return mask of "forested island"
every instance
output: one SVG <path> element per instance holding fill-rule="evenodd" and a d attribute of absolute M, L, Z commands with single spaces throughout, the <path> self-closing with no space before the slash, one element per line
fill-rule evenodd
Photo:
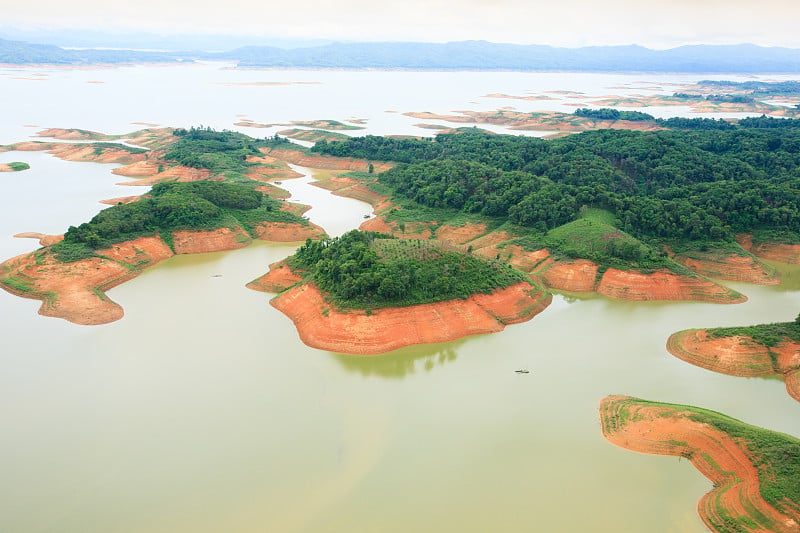
<path fill-rule="evenodd" d="M 670 353 L 687 362 L 717 372 L 730 375 L 746 377 L 764 377 L 777 376 L 784 381 L 788 393 L 796 400 L 800 402 L 800 316 L 795 321 L 751 326 L 683 330 L 671 335 L 667 342 L 667 348 Z"/>
<path fill-rule="evenodd" d="M 490 260 L 473 255 L 465 249 L 433 240 L 401 239 L 374 232 L 352 231 L 338 238 L 315 241 L 309 240 L 292 256 L 271 268 L 271 272 L 250 284 L 250 288 L 279 293 L 271 304 L 292 318 L 302 340 L 311 346 L 338 352 L 361 354 L 381 353 L 413 344 L 450 341 L 467 335 L 500 331 L 507 325 L 531 319 L 549 304 L 551 296 L 523 273 L 498 260 Z"/>
<path fill-rule="evenodd" d="M 265 157 L 259 149 L 271 145 L 270 141 L 253 139 L 235 132 L 219 132 L 206 128 L 146 130 L 129 135 L 146 148 L 133 148 L 127 145 L 109 142 L 117 137 L 79 130 L 48 130 L 44 133 L 58 138 L 98 140 L 90 143 L 21 143 L 2 148 L 6 150 L 48 149 L 57 156 L 80 161 L 116 161 L 128 164 L 115 170 L 118 174 L 140 178 L 139 183 L 154 186 L 147 194 L 119 199 L 87 222 L 69 227 L 63 236 L 30 235 L 41 237 L 42 249 L 10 259 L 0 265 L 0 287 L 18 295 L 42 300 L 41 314 L 63 318 L 81 324 L 107 323 L 122 318 L 122 308 L 108 298 L 104 291 L 136 276 L 144 269 L 176 254 L 196 253 L 241 248 L 255 239 L 291 241 L 325 237 L 324 231 L 300 215 L 304 206 L 280 201 L 288 193 L 270 184 L 271 180 L 294 175 L 287 165 Z"/>
<path fill-rule="evenodd" d="M 728 131 L 710 130 L 640 132 L 612 130 L 592 131 L 553 140 L 492 134 L 471 129 L 436 136 L 433 140 L 403 139 L 369 136 L 338 142 L 320 142 L 312 149 L 318 153 L 400 163 L 375 177 L 361 176 L 367 186 L 392 198 L 395 206 L 383 213 L 382 219 L 399 233 L 415 225 L 427 223 L 463 225 L 465 221 L 480 223 L 507 234 L 493 249 L 502 256 L 545 250 L 558 261 L 588 260 L 595 265 L 594 275 L 613 269 L 651 274 L 660 271 L 682 276 L 690 275 L 689 269 L 723 279 L 776 283 L 774 270 L 754 256 L 768 249 L 791 250 L 800 240 L 800 179 L 796 175 L 800 130 L 740 127 Z"/>
<path fill-rule="evenodd" d="M 800 529 L 800 440 L 794 437 L 749 425 L 716 412 L 691 406 L 660 403 L 622 396 L 611 396 L 601 400 L 600 417 L 603 434 L 611 443 L 627 449 L 644 453 L 686 457 L 701 473 L 712 481 L 715 487 L 698 501 L 699 516 L 710 530 L 719 533 L 753 532 L 776 533 L 795 533 Z"/>
<path fill-rule="evenodd" d="M 12 162 L 8 163 L 0 163 L 0 172 L 17 172 L 29 169 L 30 167 L 28 163 L 22 162 Z"/>

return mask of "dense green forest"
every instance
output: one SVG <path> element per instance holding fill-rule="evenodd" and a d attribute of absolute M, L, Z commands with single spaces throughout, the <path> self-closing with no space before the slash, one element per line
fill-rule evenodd
<path fill-rule="evenodd" d="M 178 141 L 170 145 L 165 154 L 164 159 L 177 162 L 182 165 L 194 168 L 202 168 L 218 172 L 227 171 L 243 171 L 248 165 L 246 161 L 248 156 L 261 155 L 257 148 L 267 145 L 267 141 L 260 141 L 237 132 L 227 131 L 216 131 L 210 128 L 197 128 L 193 127 L 189 129 L 174 129 L 173 136 L 178 137 Z"/>
<path fill-rule="evenodd" d="M 372 232 L 351 231 L 340 237 L 319 241 L 308 240 L 288 261 L 291 266 L 307 271 L 317 286 L 330 295 L 339 307 L 370 309 L 391 306 L 403 306 L 465 298 L 475 293 L 486 293 L 527 280 L 525 275 L 500 261 L 488 261 L 435 241 L 396 239 L 390 236 Z"/>
<path fill-rule="evenodd" d="M 101 211 L 87 223 L 69 227 L 62 241 L 49 247 L 59 260 L 67 262 L 79 260 L 94 255 L 95 250 L 105 248 L 115 243 L 133 239 L 143 236 L 159 234 L 169 243 L 171 239 L 170 231 L 183 229 L 208 230 L 223 227 L 242 227 L 251 233 L 259 223 L 265 221 L 307 223 L 302 217 L 280 210 L 280 202 L 254 190 L 253 186 L 209 181 L 182 183 L 161 183 L 154 186 L 148 195 L 133 203 L 116 205 Z"/>
<path fill-rule="evenodd" d="M 622 111 L 611 108 L 601 108 L 597 109 L 583 108 L 578 108 L 573 112 L 576 116 L 600 120 L 617 120 L 640 121 L 649 121 L 654 120 L 653 116 L 649 114 L 637 111 Z"/>
<path fill-rule="evenodd" d="M 402 162 L 379 176 L 380 182 L 397 196 L 428 207 L 445 208 L 492 217 L 543 232 L 580 218 L 581 208 L 607 209 L 618 221 L 618 227 L 636 238 L 651 241 L 733 242 L 735 234 L 750 232 L 769 234 L 770 238 L 790 242 L 800 242 L 800 130 L 789 128 L 737 128 L 724 131 L 709 130 L 644 132 L 612 130 L 592 131 L 551 140 L 528 137 L 490 134 L 472 129 L 438 135 L 434 140 L 402 139 L 368 136 L 335 143 L 318 142 L 314 150 L 325 154 Z"/>
<path fill-rule="evenodd" d="M 769 82 L 759 81 L 749 81 L 739 82 L 727 80 L 701 80 L 696 84 L 703 87 L 711 87 L 717 89 L 734 89 L 747 91 L 751 94 L 759 96 L 773 96 L 800 95 L 800 81 L 794 81 Z"/>
<path fill-rule="evenodd" d="M 800 127 L 800 119 L 786 119 L 770 117 L 763 115 L 759 117 L 750 117 L 732 121 L 723 119 L 674 117 L 668 118 L 656 118 L 649 114 L 636 111 L 621 111 L 610 108 L 601 108 L 597 109 L 579 108 L 573 113 L 577 116 L 598 120 L 621 120 L 645 122 L 651 122 L 656 125 L 665 128 L 679 130 L 723 130 L 746 129 L 777 129 L 796 128 Z M 690 98 L 695 95 L 685 95 Z"/>

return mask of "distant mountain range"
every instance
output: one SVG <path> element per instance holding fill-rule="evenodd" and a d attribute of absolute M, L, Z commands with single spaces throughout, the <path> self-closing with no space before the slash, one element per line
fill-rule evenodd
<path fill-rule="evenodd" d="M 654 50 L 635 45 L 562 48 L 540 45 L 499 44 L 482 41 L 469 41 L 445 43 L 384 42 L 380 43 L 334 43 L 318 46 L 289 49 L 265 46 L 246 46 L 223 52 L 186 51 L 154 52 L 127 50 L 86 49 L 77 50 L 46 45 L 0 39 L 0 63 L 23 64 L 76 64 L 221 60 L 236 62 L 241 67 L 347 68 L 461 70 L 581 71 L 600 72 L 627 71 L 656 72 L 745 73 L 800 73 L 800 49 L 764 47 L 753 45 L 704 45 L 684 46 L 667 50 Z"/>

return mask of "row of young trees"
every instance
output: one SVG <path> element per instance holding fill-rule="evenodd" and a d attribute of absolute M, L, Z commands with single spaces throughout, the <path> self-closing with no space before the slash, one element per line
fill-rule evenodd
<path fill-rule="evenodd" d="M 332 296 L 337 304 L 348 307 L 371 308 L 398 305 L 412 305 L 467 297 L 473 294 L 490 292 L 499 287 L 504 287 L 526 280 L 523 274 L 500 262 L 488 261 L 459 251 L 436 247 L 427 242 L 408 240 L 397 240 L 390 236 L 372 232 L 351 231 L 340 237 L 319 241 L 306 241 L 289 261 L 292 265 L 308 271 L 319 288 Z M 392 240 L 393 246 L 385 246 L 386 239 Z"/>

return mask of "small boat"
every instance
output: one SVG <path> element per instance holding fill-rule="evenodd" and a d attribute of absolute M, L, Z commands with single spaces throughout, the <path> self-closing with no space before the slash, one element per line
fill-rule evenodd
<path fill-rule="evenodd" d="M 522 374 L 528 374 L 529 372 L 528 370 L 522 369 L 518 369 L 520 370 L 516 370 L 515 373 Z"/>
<path fill-rule="evenodd" d="M 370 215 L 368 214 L 366 214 L 364 215 L 363 216 L 364 219 L 369 219 L 370 217 Z"/>

